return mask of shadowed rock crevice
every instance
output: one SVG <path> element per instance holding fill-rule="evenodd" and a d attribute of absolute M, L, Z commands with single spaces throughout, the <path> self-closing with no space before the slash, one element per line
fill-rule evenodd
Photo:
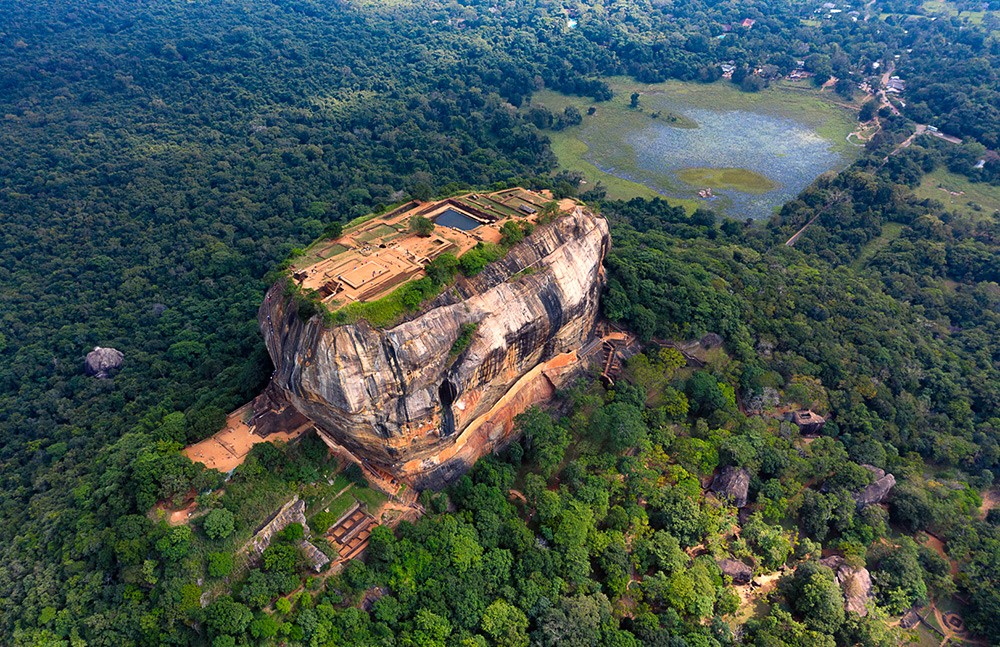
<path fill-rule="evenodd" d="M 452 410 L 452 406 L 458 394 L 455 385 L 450 381 L 446 379 L 441 383 L 438 391 L 442 409 L 442 415 L 441 436 L 449 436 L 454 433 L 455 427 L 454 414 Z"/>

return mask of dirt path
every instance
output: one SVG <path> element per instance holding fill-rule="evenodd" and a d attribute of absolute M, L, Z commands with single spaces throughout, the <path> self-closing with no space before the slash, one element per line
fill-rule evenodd
<path fill-rule="evenodd" d="M 171 511 L 168 517 L 168 524 L 172 526 L 177 526 L 187 523 L 197 506 L 197 502 L 193 500 L 183 508 Z"/>
<path fill-rule="evenodd" d="M 984 519 L 990 510 L 1000 507 L 1000 489 L 996 488 L 990 488 L 982 493 L 983 502 L 979 509 L 980 517 Z"/>
<path fill-rule="evenodd" d="M 736 585 L 732 586 L 740 598 L 740 604 L 737 617 L 741 623 L 757 615 L 762 615 L 768 595 L 775 590 L 778 581 L 785 573 L 779 572 L 758 576 L 752 580 L 757 584 Z"/>
<path fill-rule="evenodd" d="M 947 555 L 945 548 L 945 542 L 936 536 L 928 533 L 928 539 L 926 545 L 940 555 L 949 565 L 950 574 L 954 579 L 958 574 L 958 563 Z"/>
<path fill-rule="evenodd" d="M 915 132 L 902 142 L 885 157 L 882 162 L 882 165 L 886 164 L 891 156 L 895 155 L 900 151 L 910 146 L 915 139 L 926 132 L 928 125 L 918 124 L 915 129 Z"/>

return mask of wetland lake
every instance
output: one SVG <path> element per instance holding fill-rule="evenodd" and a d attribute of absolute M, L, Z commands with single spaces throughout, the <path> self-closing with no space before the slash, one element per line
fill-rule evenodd
<path fill-rule="evenodd" d="M 767 217 L 825 172 L 845 168 L 856 156 L 856 150 L 845 141 L 855 122 L 849 110 L 819 97 L 815 91 L 772 89 L 750 96 L 722 83 L 708 85 L 667 83 L 654 86 L 619 85 L 613 100 L 596 104 L 550 92 L 540 92 L 532 102 L 560 112 L 568 105 L 576 105 L 585 115 L 591 105 L 597 112 L 583 117 L 583 124 L 552 134 L 552 145 L 562 168 L 581 172 L 588 183 L 603 182 L 611 198 L 665 196 L 683 204 L 690 211 L 702 205 L 735 219 Z M 641 92 L 639 109 L 628 108 L 629 95 L 634 91 Z"/>

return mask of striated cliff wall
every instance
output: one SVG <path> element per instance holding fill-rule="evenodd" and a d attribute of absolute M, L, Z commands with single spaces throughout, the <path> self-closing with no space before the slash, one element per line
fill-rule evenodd
<path fill-rule="evenodd" d="M 302 323 L 279 283 L 268 292 L 258 316 L 276 370 L 271 385 L 316 424 L 321 432 L 359 457 L 421 487 L 438 485 L 463 471 L 480 456 L 510 439 L 513 416 L 532 404 L 548 398 L 575 366 L 575 351 L 592 335 L 603 281 L 602 261 L 609 246 L 608 224 L 603 219 L 579 207 L 548 225 L 544 225 L 473 279 L 465 279 L 430 303 L 419 315 L 390 329 L 378 330 L 364 322 L 327 328 L 318 317 Z M 450 351 L 464 324 L 477 324 L 472 341 L 459 356 Z"/>

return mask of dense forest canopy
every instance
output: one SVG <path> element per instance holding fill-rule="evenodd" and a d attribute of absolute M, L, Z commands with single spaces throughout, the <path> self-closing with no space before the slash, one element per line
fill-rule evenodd
<path fill-rule="evenodd" d="M 968 626 L 996 642 L 1000 543 L 996 513 L 979 518 L 979 497 L 1000 468 L 1000 276 L 1000 224 L 995 213 L 969 219 L 910 193 L 925 174 L 943 168 L 983 183 L 1000 181 L 1000 121 L 996 3 L 955 3 L 955 15 L 929 16 L 924 4 L 900 0 L 841 3 L 842 12 L 818 14 L 819 2 L 399 3 L 280 1 L 67 3 L 6 3 L 0 21 L 0 467 L 0 634 L 5 644 L 122 644 L 731 645 L 891 644 L 882 618 L 934 597 L 964 596 Z M 261 390 L 271 371 L 254 319 L 269 271 L 330 226 L 412 197 L 516 183 L 575 194 L 572 176 L 549 177 L 555 163 L 546 136 L 523 109 L 541 87 L 607 100 L 609 75 L 627 74 L 640 81 L 722 82 L 720 64 L 733 62 L 733 83 L 753 92 L 800 65 L 820 84 L 836 76 L 845 95 L 891 66 L 909 83 L 901 117 L 883 110 L 882 128 L 858 163 L 836 177 L 823 177 L 759 228 L 651 200 L 602 204 L 599 186 L 582 195 L 611 220 L 615 241 L 603 311 L 648 341 L 723 336 L 725 349 L 697 372 L 652 348 L 629 363 L 624 381 L 611 391 L 585 381 L 562 398 L 559 418 L 535 410 L 520 420 L 525 438 L 444 493 L 424 495 L 425 519 L 373 535 L 368 563 L 355 562 L 328 583 L 302 580 L 294 529 L 276 542 L 259 567 L 232 579 L 234 544 L 301 487 L 319 482 L 331 466 L 316 444 L 258 448 L 219 494 L 222 476 L 191 464 L 177 449 L 218 429 L 226 413 Z M 729 628 L 739 603 L 714 558 L 730 554 L 770 573 L 786 562 L 802 564 L 781 583 L 774 606 L 747 623 L 741 639 Z M 814 562 L 824 548 L 872 569 L 877 607 L 864 618 L 842 612 L 831 571 Z M 746 404 L 773 399 L 830 413 L 825 436 L 806 445 L 774 420 L 744 415 Z M 702 495 L 700 484 L 724 466 L 748 470 L 753 513 L 734 538 L 735 509 Z M 193 487 L 210 513 L 191 526 L 170 527 L 147 514 L 155 502 L 183 498 Z M 872 480 L 863 463 L 893 472 L 899 483 L 887 507 L 855 508 L 851 495 Z M 122 349 L 126 363 L 112 381 L 84 376 L 82 357 L 97 344 Z M 924 135 L 893 156 L 915 121 L 967 139 L 960 147 Z M 934 531 L 959 569 L 908 535 Z M 366 611 L 358 604 L 374 586 L 387 593 Z M 784 241 L 811 222 L 794 248 Z"/>

